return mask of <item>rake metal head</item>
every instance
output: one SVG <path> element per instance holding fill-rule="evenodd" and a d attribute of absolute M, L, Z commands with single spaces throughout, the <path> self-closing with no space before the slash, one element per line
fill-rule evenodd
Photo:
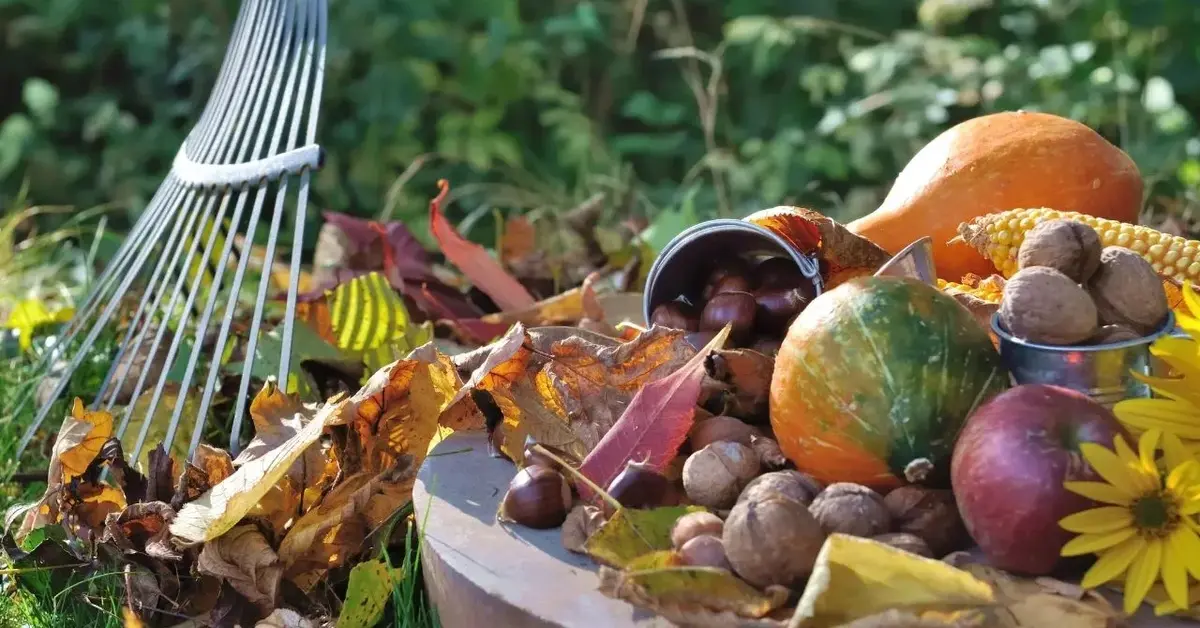
<path fill-rule="evenodd" d="M 237 338 L 245 341 L 242 371 L 234 402 L 230 447 L 236 455 L 255 360 L 277 360 L 279 382 L 288 382 L 303 236 L 311 174 L 321 166 L 322 151 L 315 141 L 324 70 L 327 22 L 327 0 L 244 0 L 215 86 L 200 119 L 181 147 L 168 174 L 56 346 L 72 346 L 72 356 L 51 349 L 42 360 L 40 371 L 55 366 L 57 382 L 20 441 L 18 455 L 25 450 L 101 333 L 116 326 L 115 315 L 133 310 L 120 332 L 116 358 L 90 407 L 105 410 L 128 403 L 116 432 L 122 438 L 131 424 L 140 425 L 134 447 L 126 452 L 137 461 L 157 412 L 171 412 L 165 433 L 165 448 L 174 444 L 183 414 L 194 414 L 195 424 L 189 435 L 188 457 L 197 449 L 217 389 L 224 356 Z M 293 234 L 285 312 L 281 321 L 278 353 L 258 347 L 278 239 L 286 217 L 292 221 Z M 253 256 L 263 265 L 248 329 L 233 330 L 239 294 L 250 287 L 246 270 Z M 175 386 L 184 393 L 202 385 L 197 404 L 164 401 L 164 391 Z M 266 243 L 261 253 L 251 254 L 251 246 L 266 230 Z M 170 372 L 174 364 L 182 365 L 182 372 Z M 143 368 L 130 367 L 140 360 Z"/>

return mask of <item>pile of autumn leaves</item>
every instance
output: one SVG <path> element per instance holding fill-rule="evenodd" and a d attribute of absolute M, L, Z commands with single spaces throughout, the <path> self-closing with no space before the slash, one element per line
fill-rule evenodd
<path fill-rule="evenodd" d="M 369 541 L 409 501 L 416 471 L 438 429 L 438 418 L 462 383 L 449 358 L 428 346 L 376 373 L 356 395 L 336 397 L 319 406 L 301 404 L 268 382 L 249 406 L 257 435 L 235 459 L 226 451 L 202 444 L 190 462 L 172 459 L 161 446 L 151 452 L 145 476 L 126 462 L 109 413 L 87 411 L 79 399 L 61 427 L 54 446 L 46 493 L 38 503 L 9 512 L 9 523 L 19 525 L 13 535 L 22 552 L 37 553 L 58 528 L 66 530 L 65 544 L 82 563 L 117 564 L 125 575 L 127 623 L 138 625 L 175 625 L 188 616 L 215 625 L 306 626 L 303 616 L 329 616 L 336 608 L 321 586 L 334 570 L 348 570 L 369 545 Z"/>

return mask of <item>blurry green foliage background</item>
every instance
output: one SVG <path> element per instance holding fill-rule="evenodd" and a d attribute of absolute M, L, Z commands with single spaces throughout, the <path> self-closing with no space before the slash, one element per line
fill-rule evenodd
<path fill-rule="evenodd" d="M 333 0 L 321 137 L 330 158 L 315 187 L 316 206 L 365 216 L 402 218 L 423 236 L 427 201 L 439 176 L 455 183 L 455 219 L 501 211 L 560 212 L 603 190 L 613 216 L 642 216 L 668 231 L 700 217 L 740 214 L 784 202 L 806 204 L 846 220 L 873 209 L 899 169 L 922 144 L 955 122 L 986 112 L 1024 108 L 1065 114 L 1095 127 L 1134 156 L 1147 180 L 1150 209 L 1190 217 L 1200 179 L 1200 36 L 1200 2 L 1191 0 L 863 0 Z M 237 8 L 236 0 L 128 0 L 116 3 L 81 0 L 0 0 L 0 203 L 10 202 L 27 183 L 31 202 L 88 206 L 112 201 L 125 212 L 115 226 L 128 225 L 153 192 L 209 94 Z M 486 241 L 493 221 L 478 220 L 469 235 Z"/>

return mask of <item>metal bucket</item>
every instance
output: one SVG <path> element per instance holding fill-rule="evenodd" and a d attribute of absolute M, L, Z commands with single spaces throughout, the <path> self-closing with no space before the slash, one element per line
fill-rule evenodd
<path fill-rule="evenodd" d="M 1092 346 L 1061 346 L 1040 344 L 1018 339 L 1003 329 L 998 313 L 991 317 L 991 330 L 999 340 L 999 354 L 1017 384 L 1053 384 L 1083 392 L 1109 408 L 1123 399 L 1152 397 L 1150 387 L 1133 376 L 1133 372 L 1148 375 L 1166 376 L 1165 364 L 1152 357 L 1148 348 L 1154 341 L 1175 331 L 1175 316 L 1170 313 L 1158 330 L 1144 337 L 1132 340 Z"/>
<path fill-rule="evenodd" d="M 707 273 L 713 261 L 731 255 L 754 257 L 781 256 L 790 257 L 805 277 L 811 281 L 816 296 L 824 290 L 818 262 L 789 244 L 785 238 L 770 229 L 744 220 L 730 219 L 717 219 L 700 223 L 681 232 L 664 247 L 655 260 L 647 276 L 643 300 L 643 312 L 648 323 L 656 307 L 682 296 L 693 304 L 699 303 Z"/>
<path fill-rule="evenodd" d="M 916 279 L 931 285 L 936 285 L 936 269 L 934 265 L 932 250 L 932 237 L 926 236 L 913 242 L 898 253 L 876 271 L 875 276 L 882 277 L 904 277 Z"/>

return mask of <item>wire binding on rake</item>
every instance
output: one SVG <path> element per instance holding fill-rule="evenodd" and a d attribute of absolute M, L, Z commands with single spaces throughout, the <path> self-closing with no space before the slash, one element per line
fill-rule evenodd
<path fill-rule="evenodd" d="M 215 86 L 196 126 L 191 130 L 170 171 L 56 345 L 43 356 L 38 370 L 59 378 L 18 445 L 20 457 L 47 418 L 52 402 L 62 396 L 70 379 L 105 329 L 118 328 L 118 351 L 91 408 L 109 410 L 122 405 L 117 435 L 124 441 L 135 407 L 141 419 L 134 445 L 125 451 L 135 462 L 148 444 L 149 429 L 169 413 L 163 445 L 171 451 L 185 411 L 195 417 L 186 452 L 189 459 L 199 444 L 221 382 L 222 358 L 233 345 L 244 353 L 236 391 L 225 391 L 234 405 L 229 447 L 237 455 L 255 364 L 265 360 L 283 387 L 288 380 L 303 238 L 311 174 L 321 166 L 321 150 L 315 143 L 325 63 L 327 27 L 327 0 L 243 0 Z M 260 347 L 268 289 L 285 217 L 292 220 L 292 241 L 285 311 L 272 347 Z M 262 271 L 249 325 L 245 330 L 232 327 L 252 256 Z M 113 317 L 136 298 L 134 314 L 119 327 Z M 249 246 L 258 240 L 264 228 L 267 240 L 260 255 Z M 32 400 L 32 389 L 16 406 L 19 413 Z M 163 402 L 169 388 L 180 393 L 175 402 Z M 186 394 L 199 386 L 198 398 Z M 146 368 L 132 368 L 139 360 Z"/>

